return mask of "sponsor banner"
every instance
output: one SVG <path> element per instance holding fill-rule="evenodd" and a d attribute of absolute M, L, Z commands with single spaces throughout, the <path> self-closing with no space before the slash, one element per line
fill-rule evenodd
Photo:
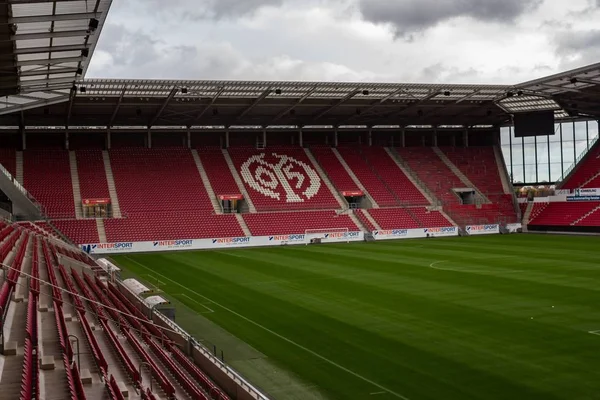
<path fill-rule="evenodd" d="M 573 195 L 577 197 L 594 196 L 600 196 L 600 189 L 596 188 L 577 188 L 579 189 L 574 189 L 573 194 Z"/>
<path fill-rule="evenodd" d="M 241 200 L 243 199 L 243 195 L 239 194 L 236 194 L 232 195 L 220 195 L 218 196 L 220 200 Z"/>
<path fill-rule="evenodd" d="M 427 236 L 428 233 L 431 237 L 452 236 L 456 236 L 458 235 L 458 231 L 457 227 L 444 227 L 440 228 L 426 228 L 425 227 L 424 232 Z"/>
<path fill-rule="evenodd" d="M 180 240 L 158 241 L 153 241 L 153 248 L 164 250 L 179 249 L 189 248 L 193 246 L 194 241 L 189 239 L 184 240 Z"/>
<path fill-rule="evenodd" d="M 580 196 L 567 196 L 566 198 L 567 202 L 573 202 L 594 201 L 600 201 L 600 195 L 584 195 Z"/>
<path fill-rule="evenodd" d="M 111 202 L 110 198 L 94 198 L 92 199 L 83 199 L 82 202 L 84 206 L 103 205 L 108 204 L 112 203 Z"/>
<path fill-rule="evenodd" d="M 303 244 L 307 243 L 306 234 L 294 234 L 292 235 L 279 235 L 252 237 L 244 237 L 201 239 L 193 239 L 161 241 L 141 242 L 89 244 L 80 245 L 82 249 L 89 254 L 116 254 L 148 252 L 173 251 L 196 250 L 249 247 L 272 246 L 286 244 Z M 323 243 L 329 243 L 353 241 L 364 241 L 364 236 L 363 232 L 335 232 L 333 233 L 324 233 L 320 234 Z"/>
<path fill-rule="evenodd" d="M 270 242 L 277 243 L 298 243 L 296 242 L 304 243 L 305 241 L 305 234 L 294 234 L 292 235 L 276 235 L 270 236 L 268 237 Z"/>
<path fill-rule="evenodd" d="M 522 224 L 520 223 L 512 223 L 506 225 L 506 229 L 511 233 L 517 233 L 519 229 L 522 229 Z"/>
<path fill-rule="evenodd" d="M 431 237 L 456 236 L 458 235 L 458 231 L 456 227 L 444 227 L 442 228 L 409 229 L 382 230 L 371 232 L 376 240 L 408 239 Z"/>
<path fill-rule="evenodd" d="M 321 238 L 322 242 L 327 243 L 339 242 L 356 241 L 360 241 L 364 240 L 364 236 L 363 232 L 353 231 L 348 232 L 335 232 L 331 233 L 319 234 Z"/>
<path fill-rule="evenodd" d="M 342 191 L 342 195 L 345 197 L 357 197 L 362 196 L 365 194 L 361 191 Z"/>
<path fill-rule="evenodd" d="M 474 225 L 466 226 L 466 230 L 469 235 L 475 235 L 494 234 L 498 234 L 500 233 L 499 229 L 499 225 L 495 224 L 491 225 Z"/>
<path fill-rule="evenodd" d="M 82 249 L 89 254 L 100 254 L 123 253 L 132 252 L 134 248 L 135 243 L 131 242 L 122 242 L 118 243 L 107 243 L 91 244 L 81 245 Z"/>
<path fill-rule="evenodd" d="M 212 242 L 213 246 L 235 246 L 242 245 L 250 243 L 251 239 L 251 237 L 235 237 L 231 238 L 222 238 L 212 239 Z"/>

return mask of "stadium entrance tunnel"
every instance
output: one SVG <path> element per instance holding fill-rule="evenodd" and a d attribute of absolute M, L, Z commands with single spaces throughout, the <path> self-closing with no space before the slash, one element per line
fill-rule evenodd
<path fill-rule="evenodd" d="M 462 203 L 462 204 L 467 205 L 476 204 L 477 198 L 475 190 L 471 188 L 461 188 L 459 189 L 453 189 L 454 193 L 458 196 Z"/>

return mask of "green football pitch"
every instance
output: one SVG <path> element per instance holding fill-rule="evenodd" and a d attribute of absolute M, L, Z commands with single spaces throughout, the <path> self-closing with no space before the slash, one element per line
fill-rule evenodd
<path fill-rule="evenodd" d="M 161 290 L 176 306 L 178 323 L 275 399 L 407 399 L 411 400 L 526 399 L 600 399 L 600 238 L 530 235 L 497 236 L 414 240 L 367 243 L 299 246 L 133 255 L 113 257 L 126 276 L 133 276 Z"/>

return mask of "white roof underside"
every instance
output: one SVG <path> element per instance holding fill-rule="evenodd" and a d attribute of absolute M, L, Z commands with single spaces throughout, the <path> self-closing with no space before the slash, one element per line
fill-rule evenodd
<path fill-rule="evenodd" d="M 112 2 L 112 0 L 8 0 L 11 14 L 8 21 L 13 27 L 13 34 L 10 39 L 13 43 L 13 51 L 18 74 L 19 94 L 0 98 L 0 113 L 12 112 L 67 101 L 75 81 L 84 77 Z M 91 25 L 92 20 L 98 20 L 98 27 L 94 29 Z"/>

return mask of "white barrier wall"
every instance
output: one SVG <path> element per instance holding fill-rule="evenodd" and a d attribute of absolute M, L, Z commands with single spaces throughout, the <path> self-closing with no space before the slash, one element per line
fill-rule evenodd
<path fill-rule="evenodd" d="M 455 227 L 445 227 L 443 228 L 436 228 L 402 229 L 385 230 L 373 231 L 372 233 L 376 241 L 377 240 L 408 239 L 415 238 L 424 238 L 429 236 L 432 237 L 437 237 L 458 236 L 458 229 Z"/>
<path fill-rule="evenodd" d="M 99 243 L 82 245 L 81 248 L 90 254 L 118 254 L 148 252 L 215 249 L 272 246 L 287 244 L 291 245 L 306 244 L 307 242 L 305 234 L 296 234 L 294 235 L 282 235 L 247 237 L 219 238 L 211 239 L 192 239 L 163 241 L 141 242 Z M 321 239 L 323 243 L 330 243 L 354 241 L 364 241 L 364 232 L 332 232 L 334 233 L 324 234 Z"/>
<path fill-rule="evenodd" d="M 469 235 L 477 235 L 494 234 L 498 234 L 500 233 L 499 229 L 499 225 L 495 224 L 493 225 L 472 225 L 466 226 L 466 230 Z"/>

